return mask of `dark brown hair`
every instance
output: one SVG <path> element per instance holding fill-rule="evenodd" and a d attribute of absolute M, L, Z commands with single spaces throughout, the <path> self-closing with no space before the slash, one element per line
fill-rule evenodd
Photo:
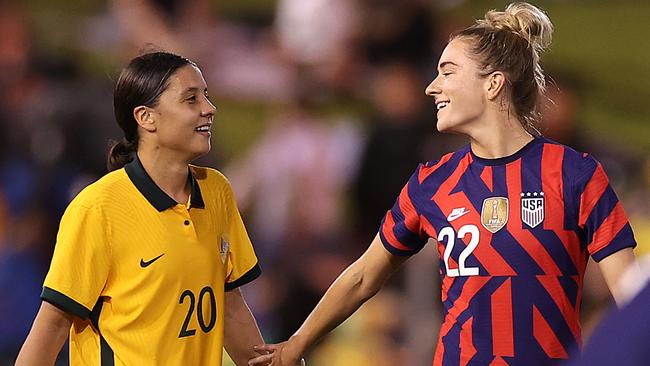
<path fill-rule="evenodd" d="M 142 55 L 133 59 L 121 72 L 114 90 L 114 112 L 117 123 L 124 132 L 124 137 L 121 141 L 113 143 L 108 155 L 107 166 L 109 171 L 119 169 L 134 159 L 134 154 L 137 150 L 139 141 L 138 126 L 133 114 L 135 108 L 139 106 L 155 107 L 158 103 L 161 95 L 167 88 L 169 78 L 175 71 L 184 66 L 189 65 L 196 66 L 195 63 L 181 56 L 166 52 L 155 52 Z"/>
<path fill-rule="evenodd" d="M 500 71 L 505 74 L 509 91 L 516 115 L 526 130 L 534 135 L 540 135 L 536 126 L 540 118 L 542 100 L 545 92 L 545 75 L 539 62 L 540 58 L 540 53 L 550 45 L 553 31 L 553 26 L 549 18 L 542 10 L 528 3 L 513 3 L 506 7 L 505 11 L 492 10 L 487 12 L 484 19 L 477 20 L 473 25 L 452 35 L 450 39 L 463 38 L 472 42 L 471 49 L 480 65 L 484 71 L 481 75 L 485 76 L 495 71 Z"/>

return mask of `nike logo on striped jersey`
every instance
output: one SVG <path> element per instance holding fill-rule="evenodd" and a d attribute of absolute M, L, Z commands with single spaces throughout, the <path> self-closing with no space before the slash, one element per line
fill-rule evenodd
<path fill-rule="evenodd" d="M 471 211 L 467 210 L 464 206 L 459 208 L 454 208 L 450 214 L 447 217 L 448 222 L 449 222 L 453 221 L 470 212 Z"/>

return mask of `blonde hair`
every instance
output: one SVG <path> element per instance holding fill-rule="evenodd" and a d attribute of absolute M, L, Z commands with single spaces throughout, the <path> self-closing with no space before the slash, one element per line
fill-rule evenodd
<path fill-rule="evenodd" d="M 541 53 L 550 45 L 552 38 L 553 26 L 548 16 L 542 10 L 528 3 L 514 3 L 507 6 L 504 11 L 491 10 L 486 13 L 484 19 L 477 20 L 473 25 L 452 35 L 451 39 L 464 38 L 473 42 L 471 49 L 483 69 L 483 75 L 488 75 L 496 70 L 504 73 L 511 93 L 512 102 L 516 113 L 524 127 L 529 132 L 539 136 L 536 126 L 540 119 L 541 105 L 546 86 L 544 72 L 539 62 Z"/>

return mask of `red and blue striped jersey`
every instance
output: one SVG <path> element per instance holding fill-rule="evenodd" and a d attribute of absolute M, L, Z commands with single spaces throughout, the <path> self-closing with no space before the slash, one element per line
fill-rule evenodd
<path fill-rule="evenodd" d="M 468 147 L 444 156 L 438 161 L 420 165 L 404 187 L 393 207 L 384 217 L 379 234 L 386 249 L 396 255 L 411 255 L 417 253 L 431 237 L 437 241 L 442 281 L 443 319 L 433 365 L 547 365 L 564 358 L 581 344 L 579 317 L 584 272 L 589 255 L 598 261 L 619 250 L 636 245 L 627 217 L 601 165 L 593 157 L 539 136 L 513 155 L 499 159 L 483 159 L 474 155 Z"/>

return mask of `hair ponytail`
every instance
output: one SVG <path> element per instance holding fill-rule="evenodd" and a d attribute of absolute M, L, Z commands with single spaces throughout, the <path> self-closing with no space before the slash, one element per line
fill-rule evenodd
<path fill-rule="evenodd" d="M 116 142 L 114 140 L 108 154 L 107 163 L 107 167 L 109 171 L 117 170 L 123 167 L 134 159 L 134 155 L 137 150 L 137 140 L 133 142 L 128 141 L 124 138 L 122 141 Z"/>

